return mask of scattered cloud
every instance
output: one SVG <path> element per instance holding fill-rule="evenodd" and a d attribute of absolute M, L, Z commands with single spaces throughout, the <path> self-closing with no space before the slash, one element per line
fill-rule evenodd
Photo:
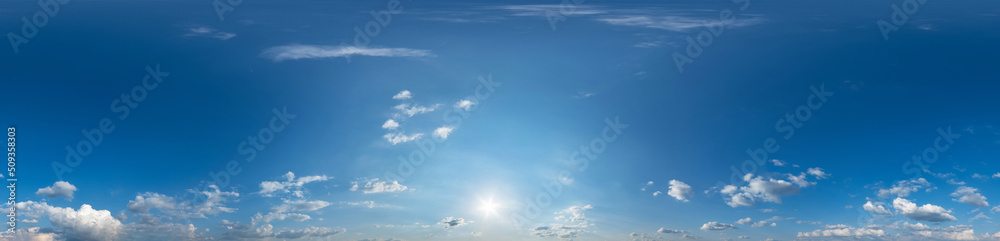
<path fill-rule="evenodd" d="M 305 190 L 301 188 L 304 185 L 312 182 L 325 181 L 333 178 L 323 175 L 305 176 L 296 178 L 295 173 L 289 172 L 284 175 L 285 181 L 265 181 L 259 184 L 261 190 L 257 193 L 266 196 L 270 196 L 276 193 L 289 193 L 301 198 Z"/>
<path fill-rule="evenodd" d="M 383 136 L 387 141 L 393 145 L 413 141 L 421 138 L 423 135 L 422 133 L 418 133 L 410 135 L 406 135 L 402 133 L 388 133 Z"/>
<path fill-rule="evenodd" d="M 349 46 L 305 45 L 296 44 L 294 45 L 289 45 L 272 47 L 264 50 L 261 54 L 262 57 L 278 62 L 289 60 L 340 57 L 361 56 L 386 57 L 433 57 L 432 51 L 427 50 L 400 48 L 376 48 Z"/>
<path fill-rule="evenodd" d="M 443 225 L 445 229 L 449 228 L 453 228 L 463 226 L 468 224 L 472 222 L 471 221 L 467 221 L 462 218 L 460 218 L 446 217 L 439 222 L 437 223 Z"/>
<path fill-rule="evenodd" d="M 940 222 L 947 221 L 954 221 L 958 219 L 951 215 L 951 211 L 935 205 L 930 204 L 926 204 L 922 206 L 918 206 L 909 200 L 898 197 L 893 202 L 893 206 L 899 214 L 901 214 L 910 219 L 918 221 Z"/>
<path fill-rule="evenodd" d="M 393 130 L 397 129 L 400 125 L 399 123 L 392 119 L 388 119 L 382 126 L 382 128 L 386 129 Z"/>
<path fill-rule="evenodd" d="M 393 96 L 392 99 L 397 100 L 404 100 L 411 99 L 412 97 L 411 92 L 407 90 L 402 90 L 402 91 Z"/>
<path fill-rule="evenodd" d="M 397 182 L 399 181 L 394 181 L 390 182 L 386 181 L 380 181 L 377 177 L 372 179 L 356 181 L 352 182 L 352 186 L 349 191 L 360 191 L 365 194 L 382 193 L 387 193 L 400 192 L 404 191 L 409 188 Z M 359 185 L 363 183 L 363 186 Z"/>
<path fill-rule="evenodd" d="M 866 211 L 878 214 L 887 215 L 891 215 L 891 212 L 882 205 L 886 204 L 882 202 L 875 202 L 869 201 L 863 205 L 863 209 Z"/>
<path fill-rule="evenodd" d="M 433 135 L 441 139 L 446 139 L 453 130 L 453 127 L 449 126 L 444 126 L 437 128 L 433 133 Z"/>
<path fill-rule="evenodd" d="M 63 181 L 57 181 L 52 185 L 48 187 L 42 188 L 37 190 L 35 194 L 39 196 L 50 198 L 65 198 L 70 201 L 72 201 L 74 192 L 78 189 L 73 185 L 67 182 Z"/>
<path fill-rule="evenodd" d="M 669 188 L 668 195 L 680 201 L 687 202 L 689 201 L 689 197 L 694 196 L 693 191 L 691 187 L 685 183 L 677 180 L 669 180 Z"/>
<path fill-rule="evenodd" d="M 710 231 L 710 230 L 714 231 L 730 229 L 738 229 L 737 227 L 731 224 L 722 223 L 714 222 L 710 222 L 703 224 L 700 228 L 701 230 Z"/>
<path fill-rule="evenodd" d="M 952 201 L 962 202 L 976 207 L 988 207 L 989 205 L 984 196 L 980 194 L 976 188 L 962 186 L 957 189 L 951 196 L 957 198 Z"/>
<path fill-rule="evenodd" d="M 928 187 L 931 185 L 926 179 L 922 178 L 917 178 L 919 179 L 904 180 L 897 183 L 888 189 L 878 189 L 878 195 L 879 197 L 887 199 L 891 197 L 891 195 L 895 195 L 899 197 L 907 197 L 910 193 L 918 190 L 923 187 Z"/>

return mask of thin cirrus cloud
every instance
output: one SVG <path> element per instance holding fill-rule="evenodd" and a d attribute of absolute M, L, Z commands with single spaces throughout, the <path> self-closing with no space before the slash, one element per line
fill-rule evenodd
<path fill-rule="evenodd" d="M 618 15 L 616 16 L 606 16 L 597 18 L 597 21 L 612 25 L 638 27 L 648 28 L 680 32 L 687 31 L 692 29 L 708 27 L 715 27 L 722 23 L 718 21 L 706 21 L 706 19 L 680 16 L 665 16 L 643 15 Z M 763 19 L 756 17 L 739 19 L 738 18 L 729 23 L 725 23 L 725 28 L 742 27 L 761 23 Z"/>
<path fill-rule="evenodd" d="M 208 37 L 220 40 L 227 40 L 237 36 L 235 33 L 220 31 L 216 29 L 207 27 L 192 27 L 187 29 L 187 33 L 184 34 L 185 37 Z"/>
<path fill-rule="evenodd" d="M 433 57 L 434 55 L 428 50 L 401 48 L 377 48 L 348 46 L 308 45 L 295 44 L 293 45 L 278 46 L 265 49 L 261 54 L 262 57 L 270 59 L 276 62 L 289 60 L 340 57 L 361 56 L 386 57 Z"/>

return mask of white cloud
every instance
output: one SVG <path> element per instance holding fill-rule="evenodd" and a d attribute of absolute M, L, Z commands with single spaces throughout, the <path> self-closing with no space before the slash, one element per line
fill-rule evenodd
<path fill-rule="evenodd" d="M 687 184 L 680 181 L 674 180 L 669 180 L 669 189 L 668 194 L 676 199 L 684 202 L 688 202 L 689 197 L 693 196 L 693 192 L 691 186 L 687 185 Z"/>
<path fill-rule="evenodd" d="M 405 100 L 413 98 L 411 92 L 407 90 L 403 90 L 392 97 L 392 99 L 397 100 Z"/>
<path fill-rule="evenodd" d="M 278 62 L 286 60 L 292 60 L 316 58 L 345 57 L 356 55 L 364 56 L 387 57 L 430 57 L 434 55 L 428 50 L 400 48 L 374 48 L 350 46 L 305 45 L 288 45 L 284 46 L 278 46 L 269 48 L 262 52 L 261 56 L 272 60 Z"/>
<path fill-rule="evenodd" d="M 470 100 L 464 99 L 459 101 L 454 104 L 454 108 L 462 109 L 466 111 L 470 111 L 471 109 L 476 103 Z"/>
<path fill-rule="evenodd" d="M 27 228 L 16 228 L 14 233 L 8 232 L 0 232 L 0 240 L 35 241 L 49 241 L 66 240 L 61 235 L 54 233 L 42 232 L 39 227 L 29 227 Z"/>
<path fill-rule="evenodd" d="M 446 217 L 439 222 L 437 223 L 443 225 L 445 229 L 463 226 L 468 224 L 472 222 L 471 221 L 467 221 L 462 218 Z"/>
<path fill-rule="evenodd" d="M 808 168 L 807 173 L 814 176 L 818 179 L 824 179 L 829 177 L 830 176 L 829 174 L 824 172 L 822 168 L 821 168 L 815 167 L 817 168 Z"/>
<path fill-rule="evenodd" d="M 971 222 L 975 220 L 982 219 L 991 219 L 991 218 L 985 215 L 981 212 L 974 216 L 974 217 L 969 219 L 970 223 Z"/>
<path fill-rule="evenodd" d="M 671 234 L 672 233 L 682 233 L 685 231 L 681 230 L 674 230 L 668 229 L 661 227 L 661 228 L 657 230 L 657 233 Z"/>
<path fill-rule="evenodd" d="M 798 176 L 790 174 L 787 174 L 789 180 L 797 186 L 801 188 L 803 188 L 817 184 L 814 182 L 810 182 L 806 180 L 807 178 L 806 173 L 800 173 Z"/>
<path fill-rule="evenodd" d="M 965 203 L 977 207 L 988 207 L 989 205 L 984 196 L 978 193 L 978 189 L 975 188 L 962 186 L 957 189 L 951 196 L 957 198 L 952 200 L 955 201 Z"/>
<path fill-rule="evenodd" d="M 852 237 L 865 238 L 886 236 L 887 234 L 884 230 L 877 228 L 854 228 L 841 224 L 839 225 L 828 225 L 823 229 L 817 230 L 810 232 L 800 232 L 796 235 L 799 237 Z"/>
<path fill-rule="evenodd" d="M 894 185 L 889 189 L 882 189 L 878 190 L 879 197 L 888 199 L 892 195 L 896 195 L 899 197 L 907 197 L 910 193 L 918 190 L 922 187 L 929 187 L 931 184 L 923 178 L 917 178 L 919 179 L 904 180 L 900 181 Z"/>
<path fill-rule="evenodd" d="M 196 199 L 201 200 L 200 203 L 193 203 L 189 201 L 177 202 L 176 198 L 156 193 L 150 192 L 143 193 L 138 195 L 127 204 L 127 209 L 132 212 L 137 213 L 148 213 L 153 207 L 166 214 L 180 218 L 206 218 L 206 215 L 213 215 L 224 212 L 229 213 L 235 212 L 236 208 L 227 207 L 222 204 L 233 198 L 239 197 L 239 194 L 235 192 L 224 192 L 214 185 L 209 185 L 209 189 L 201 191 L 187 190 L 194 195 Z"/>
<path fill-rule="evenodd" d="M 215 29 L 207 27 L 193 27 L 186 30 L 189 31 L 183 35 L 186 37 L 208 37 L 217 39 L 222 40 L 227 40 L 232 38 L 236 36 L 236 34 L 228 32 L 219 31 Z"/>
<path fill-rule="evenodd" d="M 747 206 L 754 206 L 756 198 L 766 202 L 781 203 L 781 196 L 796 194 L 799 192 L 800 188 L 788 181 L 770 178 L 766 180 L 759 176 L 753 178 L 753 174 L 748 173 L 744 177 L 744 181 L 750 182 L 747 186 L 739 187 L 731 185 L 726 185 L 720 193 L 729 195 L 726 198 L 726 203 L 732 207 Z"/>
<path fill-rule="evenodd" d="M 773 159 L 769 161 L 775 166 L 783 166 L 787 165 L 787 162 L 782 161 L 777 159 Z"/>
<path fill-rule="evenodd" d="M 283 181 L 265 181 L 259 184 L 261 190 L 257 193 L 266 196 L 270 196 L 276 193 L 290 193 L 301 198 L 304 192 L 302 188 L 305 184 L 313 182 L 330 180 L 332 178 L 325 175 L 319 175 L 298 177 L 297 180 L 293 172 L 289 172 L 282 176 L 287 180 Z"/>
<path fill-rule="evenodd" d="M 272 211 L 281 213 L 286 212 L 293 212 L 314 211 L 331 205 L 331 203 L 325 201 L 317 200 L 310 201 L 302 200 L 286 200 L 283 204 L 273 207 Z"/>
<path fill-rule="evenodd" d="M 387 141 L 393 145 L 394 145 L 411 141 L 416 140 L 422 137 L 423 133 L 418 133 L 410 135 L 406 135 L 401 133 L 389 133 L 383 136 Z"/>
<path fill-rule="evenodd" d="M 382 128 L 386 129 L 393 130 L 399 127 L 400 125 L 399 123 L 392 119 L 388 119 L 382 126 Z"/>
<path fill-rule="evenodd" d="M 651 195 L 656 196 L 660 195 L 663 193 L 660 191 L 656 191 Z"/>
<path fill-rule="evenodd" d="M 737 227 L 731 224 L 722 223 L 714 222 L 709 222 L 704 224 L 699 228 L 706 231 L 713 230 L 719 230 L 734 229 L 738 229 Z"/>
<path fill-rule="evenodd" d="M 953 179 L 950 179 L 946 181 L 948 184 L 955 185 L 965 185 L 967 184 L 963 181 L 957 181 Z"/>
<path fill-rule="evenodd" d="M 741 219 L 736 222 L 737 224 L 741 224 L 744 225 L 752 223 L 752 219 L 750 217 L 746 217 L 748 218 Z"/>
<path fill-rule="evenodd" d="M 352 191 L 356 191 L 361 190 L 364 194 L 379 193 L 385 193 L 400 192 L 404 191 L 409 188 L 398 183 L 398 181 L 386 182 L 388 181 L 380 181 L 377 177 L 372 179 L 352 182 L 352 187 L 349 189 Z M 360 183 L 364 183 L 364 186 L 359 186 Z"/>
<path fill-rule="evenodd" d="M 681 32 L 697 28 L 712 27 L 717 26 L 722 23 L 718 21 L 712 22 L 705 19 L 679 16 L 663 16 L 641 15 L 620 15 L 616 16 L 608 16 L 597 18 L 598 21 L 613 25 L 639 27 L 658 29 Z M 754 17 L 750 18 L 739 19 L 725 25 L 725 28 L 730 28 L 748 26 L 762 22 L 761 18 Z"/>
<path fill-rule="evenodd" d="M 944 221 L 954 221 L 958 219 L 951 215 L 951 211 L 935 205 L 930 204 L 926 204 L 922 206 L 918 206 L 909 200 L 898 197 L 893 202 L 893 206 L 899 214 L 901 214 L 910 219 L 918 221 L 943 222 Z"/>
<path fill-rule="evenodd" d="M 453 127 L 447 126 L 443 126 L 438 128 L 433 132 L 433 135 L 439 138 L 443 139 L 447 139 L 448 135 L 453 131 Z"/>
<path fill-rule="evenodd" d="M 426 106 L 413 105 L 405 103 L 394 106 L 394 109 L 398 110 L 410 117 L 419 114 L 428 113 L 436 110 L 440 105 Z"/>
<path fill-rule="evenodd" d="M 19 209 L 22 215 L 30 217 L 38 217 L 47 216 L 51 225 L 60 230 L 62 234 L 75 239 L 90 240 L 116 240 L 123 233 L 123 226 L 121 222 L 113 217 L 110 211 L 106 210 L 95 210 L 89 204 L 84 204 L 77 210 L 70 208 L 53 207 L 45 203 L 39 203 L 31 201 L 28 201 L 15 204 L 15 208 Z"/>
<path fill-rule="evenodd" d="M 1000 172 L 998 172 L 994 174 L 993 173 L 992 178 L 1000 178 Z"/>
<path fill-rule="evenodd" d="M 50 198 L 56 198 L 61 197 L 66 199 L 72 201 L 73 197 L 73 193 L 78 189 L 73 185 L 64 181 L 57 181 L 51 186 L 43 188 L 37 190 L 35 194 L 39 196 Z"/>
<path fill-rule="evenodd" d="M 869 201 L 863 205 L 863 209 L 870 212 L 878 214 L 888 215 L 892 213 L 884 207 L 884 203 L 880 202 L 875 202 Z"/>

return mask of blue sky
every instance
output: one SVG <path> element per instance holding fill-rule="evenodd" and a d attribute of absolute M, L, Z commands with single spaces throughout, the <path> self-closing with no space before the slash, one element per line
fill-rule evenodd
<path fill-rule="evenodd" d="M 0 2 L 0 29 L 7 30 L 8 50 L 2 50 L 3 121 L 16 128 L 17 232 L 0 234 L 0 240 L 870 240 L 1000 240 L 1000 169 L 995 159 L 1000 153 L 1000 98 L 996 94 L 1000 5 L 994 1 L 615 1 L 254 1 L 52 1 Z"/>

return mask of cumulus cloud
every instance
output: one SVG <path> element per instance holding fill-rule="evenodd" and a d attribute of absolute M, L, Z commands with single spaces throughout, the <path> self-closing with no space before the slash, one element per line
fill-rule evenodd
<path fill-rule="evenodd" d="M 464 99 L 463 99 L 454 104 L 454 108 L 466 110 L 464 111 L 470 111 L 471 109 L 476 103 L 470 100 Z"/>
<path fill-rule="evenodd" d="M 454 128 L 450 126 L 444 126 L 437 128 L 433 133 L 433 135 L 441 139 L 446 139 L 453 130 Z"/>
<path fill-rule="evenodd" d="M 783 161 L 777 159 L 773 159 L 769 161 L 775 166 L 785 166 L 787 163 Z"/>
<path fill-rule="evenodd" d="M 893 206 L 899 214 L 901 214 L 910 219 L 918 221 L 943 222 L 944 221 L 954 221 L 958 219 L 951 215 L 951 211 L 935 205 L 930 204 L 926 204 L 922 206 L 918 206 L 909 200 L 897 197 L 893 202 Z"/>
<path fill-rule="evenodd" d="M 580 205 L 576 206 L 572 206 L 560 211 L 554 213 L 557 215 L 554 219 L 563 223 L 557 223 L 541 225 L 531 229 L 531 234 L 540 237 L 556 237 L 564 239 L 571 239 L 575 238 L 580 234 L 588 232 L 587 228 L 592 226 L 587 219 L 583 211 L 593 209 L 593 205 Z"/>
<path fill-rule="evenodd" d="M 869 201 L 863 205 L 863 209 L 866 211 L 878 214 L 888 215 L 892 213 L 884 207 L 884 203 L 880 202 L 875 202 Z"/>
<path fill-rule="evenodd" d="M 976 207 L 988 207 L 989 205 L 984 196 L 980 194 L 976 188 L 962 186 L 957 189 L 951 196 L 957 198 L 952 201 L 962 202 Z"/>
<path fill-rule="evenodd" d="M 47 216 L 51 225 L 60 231 L 61 234 L 75 239 L 90 240 L 116 240 L 123 233 L 123 226 L 121 222 L 113 217 L 110 211 L 106 210 L 95 210 L 89 204 L 84 204 L 78 209 L 58 207 L 53 207 L 44 202 L 40 203 L 29 201 L 15 204 L 15 208 L 19 209 L 22 215 L 35 218 Z"/>
<path fill-rule="evenodd" d="M 37 190 L 35 194 L 39 196 L 50 198 L 57 198 L 61 197 L 66 199 L 72 201 L 74 192 L 78 189 L 73 185 L 67 182 L 63 181 L 57 181 L 51 186 L 43 188 Z"/>
<path fill-rule="evenodd" d="M 289 172 L 282 176 L 286 181 L 265 181 L 259 184 L 261 190 L 257 193 L 266 196 L 271 196 L 275 193 L 290 193 L 297 197 L 303 197 L 304 192 L 303 185 L 313 182 L 324 181 L 332 179 L 332 178 L 325 175 L 321 175 L 305 176 L 296 178 L 295 174 L 293 172 Z"/>
<path fill-rule="evenodd" d="M 749 173 L 744 176 L 744 181 L 749 182 L 747 186 L 739 187 L 732 185 L 725 186 L 721 191 L 721 193 L 728 195 L 726 202 L 732 207 L 747 206 L 754 206 L 755 200 L 759 199 L 766 202 L 781 203 L 781 196 L 797 194 L 801 188 L 788 181 L 773 178 L 765 179 L 759 176 L 755 177 Z"/>
<path fill-rule="evenodd" d="M 822 168 L 821 168 L 815 167 L 817 168 L 809 168 L 807 169 L 807 173 L 814 176 L 818 179 L 824 179 L 830 176 L 829 174 L 824 172 Z"/>
<path fill-rule="evenodd" d="M 918 190 L 923 187 L 929 187 L 930 183 L 926 179 L 922 178 L 917 179 L 905 180 L 898 182 L 888 189 L 878 189 L 878 196 L 882 198 L 888 198 L 892 195 L 896 195 L 899 197 L 907 197 L 910 193 Z"/>
<path fill-rule="evenodd" d="M 685 183 L 677 180 L 669 180 L 669 190 L 667 194 L 676 199 L 681 201 L 688 202 L 689 197 L 693 196 L 693 191 L 691 187 Z"/>
<path fill-rule="evenodd" d="M 379 193 L 385 193 L 400 192 L 404 191 L 409 188 L 397 182 L 399 181 L 394 181 L 390 182 L 386 181 L 379 181 L 378 177 L 372 179 L 363 180 L 357 181 L 353 181 L 350 190 L 353 191 L 361 191 L 366 194 Z M 364 183 L 363 186 L 360 184 Z"/>
<path fill-rule="evenodd" d="M 437 223 L 443 225 L 445 229 L 463 226 L 468 224 L 472 222 L 471 221 L 467 221 L 462 218 L 446 217 L 439 222 Z"/>
<path fill-rule="evenodd" d="M 189 201 L 177 201 L 175 197 L 168 196 L 156 193 L 150 192 L 139 194 L 126 205 L 128 210 L 135 213 L 148 213 L 151 209 L 155 208 L 166 214 L 180 218 L 206 218 L 206 215 L 214 215 L 220 213 L 231 213 L 236 211 L 236 208 L 228 207 L 223 204 L 233 199 L 239 197 L 239 193 L 221 191 L 216 185 L 209 185 L 209 189 L 200 191 L 188 190 L 194 195 L 196 199 L 201 200 L 200 203 L 193 203 Z"/>
<path fill-rule="evenodd" d="M 399 123 L 392 119 L 388 119 L 382 126 L 382 128 L 386 129 L 393 130 L 399 127 L 400 125 Z"/>
<path fill-rule="evenodd" d="M 401 48 L 376 48 L 349 46 L 306 45 L 295 44 L 297 45 L 289 45 L 272 47 L 264 50 L 261 54 L 262 57 L 270 59 L 276 62 L 287 60 L 309 59 L 314 58 L 347 57 L 356 55 L 363 56 L 386 57 L 432 57 L 433 55 L 430 50 L 425 50 Z"/>
<path fill-rule="evenodd" d="M 407 90 L 403 90 L 392 97 L 392 99 L 397 100 L 405 100 L 413 98 L 411 92 Z"/>
<path fill-rule="evenodd" d="M 716 231 L 720 230 L 733 229 L 738 229 L 737 227 L 731 224 L 722 223 L 714 222 L 709 222 L 704 224 L 699 229 L 707 231 L 712 230 Z"/>

